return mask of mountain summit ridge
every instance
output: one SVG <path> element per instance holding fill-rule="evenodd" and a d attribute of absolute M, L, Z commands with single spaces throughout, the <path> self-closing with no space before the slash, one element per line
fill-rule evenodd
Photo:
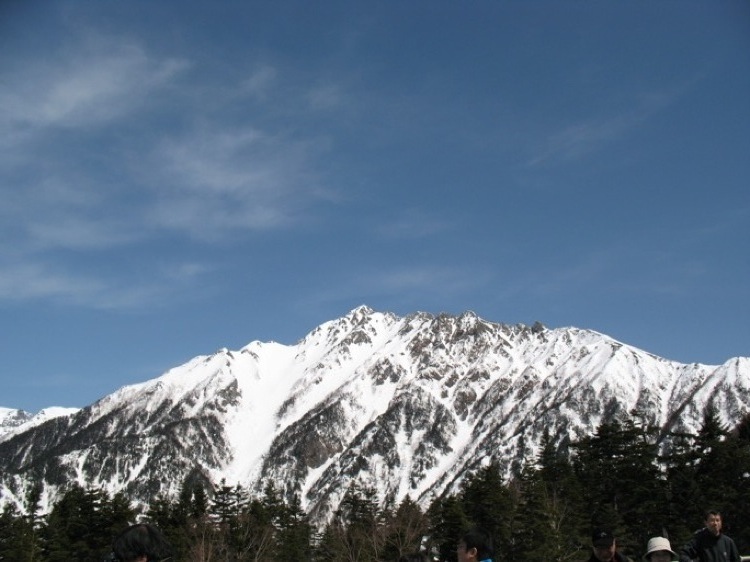
<path fill-rule="evenodd" d="M 545 428 L 560 448 L 593 432 L 601 422 L 626 418 L 632 410 L 662 430 L 697 431 L 706 405 L 716 406 L 723 424 L 734 425 L 750 410 L 750 358 L 733 358 L 721 365 L 684 364 L 661 358 L 589 329 L 500 324 L 483 320 L 471 311 L 456 315 L 418 312 L 402 317 L 360 306 L 341 318 L 322 323 L 293 345 L 254 341 L 237 351 L 225 349 L 196 357 L 154 379 L 120 389 L 81 410 L 60 413 L 38 424 L 7 413 L 14 426 L 0 426 L 0 503 L 19 503 L 33 482 L 44 483 L 43 504 L 50 505 L 71 482 L 102 487 L 112 493 L 122 491 L 144 505 L 160 494 L 175 495 L 186 478 L 216 484 L 223 480 L 258 490 L 270 480 L 288 496 L 298 495 L 304 508 L 317 520 L 326 520 L 352 481 L 377 489 L 380 501 L 398 501 L 407 495 L 423 504 L 458 485 L 465 474 L 493 458 L 509 473 L 535 454 Z"/>

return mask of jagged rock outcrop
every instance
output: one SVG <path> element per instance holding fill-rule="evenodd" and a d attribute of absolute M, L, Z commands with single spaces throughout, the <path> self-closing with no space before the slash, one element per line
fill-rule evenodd
<path fill-rule="evenodd" d="M 561 447 L 592 432 L 602 421 L 625 417 L 635 408 L 650 423 L 662 428 L 697 431 L 706 404 L 714 404 L 725 424 L 733 425 L 750 410 L 750 358 L 732 358 L 721 366 L 687 365 L 662 359 L 592 331 L 573 328 L 548 329 L 538 322 L 531 327 L 488 322 L 469 312 L 458 316 L 418 313 L 402 318 L 361 306 L 342 318 L 320 325 L 294 346 L 255 342 L 238 351 L 220 350 L 213 355 L 197 357 L 155 379 L 120 390 L 83 409 L 33 424 L 23 416 L 0 427 L 0 502 L 19 502 L 31 482 L 44 483 L 43 501 L 50 502 L 72 482 L 103 487 L 111 492 L 122 490 L 145 505 L 159 494 L 175 494 L 186 477 L 217 483 L 222 480 L 259 490 L 269 480 L 290 497 L 298 494 L 303 506 L 320 522 L 329 516 L 353 480 L 378 490 L 382 502 L 410 497 L 425 505 L 437 495 L 454 488 L 468 471 L 493 458 L 509 472 L 533 455 L 546 428 Z"/>

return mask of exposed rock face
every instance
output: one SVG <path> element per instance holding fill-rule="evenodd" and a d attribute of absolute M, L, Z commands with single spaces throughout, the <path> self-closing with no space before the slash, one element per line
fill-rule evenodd
<path fill-rule="evenodd" d="M 159 494 L 175 494 L 186 477 L 217 483 L 222 480 L 258 489 L 271 480 L 288 495 L 299 494 L 303 507 L 321 521 L 332 513 L 352 480 L 377 489 L 381 501 L 402 499 L 407 495 L 425 505 L 434 497 L 458 484 L 466 471 L 493 457 L 509 472 L 535 452 L 546 427 L 561 447 L 592 432 L 604 420 L 623 419 L 635 408 L 661 429 L 697 430 L 706 404 L 716 405 L 724 422 L 733 426 L 750 408 L 750 358 L 734 358 L 720 366 L 686 365 L 664 360 L 591 331 L 569 328 L 549 330 L 539 323 L 531 327 L 490 323 L 469 312 L 459 316 L 415 314 L 402 318 L 361 307 L 342 318 L 321 325 L 294 346 L 254 342 L 237 352 L 225 350 L 195 359 L 153 380 L 125 388 L 81 410 L 32 425 L 27 414 L 4 410 L 6 422 L 0 419 L 0 502 L 20 501 L 31 482 L 42 481 L 48 503 L 72 482 L 100 486 L 112 492 L 122 490 L 146 505 Z"/>

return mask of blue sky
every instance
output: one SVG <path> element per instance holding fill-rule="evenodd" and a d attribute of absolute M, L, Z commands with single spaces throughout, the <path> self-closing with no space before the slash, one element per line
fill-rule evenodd
<path fill-rule="evenodd" d="M 318 2 L 130 2 L 11 0 L 0 6 L 0 406 L 36 411 L 46 406 L 84 406 L 124 385 L 153 378 L 192 357 L 261 340 L 292 344 L 320 323 L 340 317 L 360 304 L 402 315 L 418 311 L 460 313 L 469 309 L 490 321 L 589 328 L 671 360 L 717 364 L 750 351 L 750 3 L 745 1 L 511 2 L 500 1 Z"/>

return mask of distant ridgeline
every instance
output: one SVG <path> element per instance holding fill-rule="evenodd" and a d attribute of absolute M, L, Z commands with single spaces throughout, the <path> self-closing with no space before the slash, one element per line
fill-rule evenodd
<path fill-rule="evenodd" d="M 373 538 L 394 531 L 390 524 L 410 514 L 427 524 L 436 546 L 469 521 L 489 522 L 478 507 L 493 513 L 497 541 L 511 555 L 535 528 L 525 510 L 537 509 L 556 522 L 538 546 L 554 539 L 567 553 L 586 537 L 593 516 L 615 526 L 633 553 L 642 548 L 653 524 L 680 540 L 700 525 L 704 507 L 724 509 L 729 534 L 746 546 L 747 533 L 740 526 L 747 518 L 747 415 L 750 410 L 750 358 L 734 358 L 718 366 L 671 362 L 589 330 L 491 323 L 469 312 L 458 316 L 418 313 L 403 318 L 361 307 L 338 319 L 322 324 L 293 346 L 255 341 L 238 351 L 223 350 L 196 358 L 152 380 L 120 390 L 77 412 L 57 411 L 42 419 L 5 415 L 14 423 L 0 426 L 0 501 L 10 525 L 20 524 L 13 510 L 51 518 L 69 502 L 98 501 L 103 511 L 148 513 L 178 534 L 185 524 L 195 531 L 199 519 L 219 534 L 221 521 L 273 520 L 273 540 L 292 540 L 282 532 L 305 534 L 308 527 L 327 532 L 301 544 L 340 540 L 364 526 Z M 475 486 L 491 486 L 493 502 L 478 501 Z M 411 543 L 411 538 L 380 537 L 377 541 Z M 211 534 L 211 540 L 243 541 Z M 225 487 L 237 497 L 226 501 Z M 266 513 L 275 505 L 281 515 Z"/>

